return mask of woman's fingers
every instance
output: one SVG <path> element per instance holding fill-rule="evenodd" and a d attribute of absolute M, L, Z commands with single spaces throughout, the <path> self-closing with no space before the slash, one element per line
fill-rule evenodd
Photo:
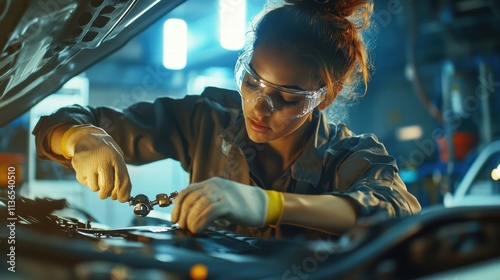
<path fill-rule="evenodd" d="M 222 196 L 218 187 L 206 182 L 201 182 L 203 183 L 193 184 L 178 194 L 172 213 L 172 223 L 178 223 L 181 228 L 187 229 L 192 232 L 199 232 L 205 229 L 209 224 L 223 213 L 223 204 L 221 200 Z"/>
<path fill-rule="evenodd" d="M 187 227 L 188 230 L 194 233 L 200 233 L 204 231 L 208 226 L 210 224 L 218 218 L 226 214 L 227 212 L 227 207 L 223 201 L 219 201 L 212 203 L 206 207 L 202 208 L 200 212 L 195 215 L 188 220 Z"/>

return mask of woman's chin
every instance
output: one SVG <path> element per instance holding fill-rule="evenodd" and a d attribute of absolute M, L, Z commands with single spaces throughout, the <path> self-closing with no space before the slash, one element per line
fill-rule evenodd
<path fill-rule="evenodd" d="M 247 128 L 247 132 L 249 139 L 255 143 L 260 143 L 260 144 L 269 142 L 271 139 L 270 135 L 264 133 L 260 133 L 256 132 L 251 129 Z"/>

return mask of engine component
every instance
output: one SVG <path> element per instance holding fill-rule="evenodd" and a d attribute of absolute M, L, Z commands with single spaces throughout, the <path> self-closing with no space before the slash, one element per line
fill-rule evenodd
<path fill-rule="evenodd" d="M 151 201 L 149 199 L 146 195 L 140 194 L 134 197 L 130 197 L 128 201 L 131 206 L 134 206 L 134 214 L 139 217 L 144 217 L 148 215 L 153 208 L 154 205 L 158 205 L 160 207 L 167 207 L 172 204 L 178 193 L 176 190 L 168 195 L 164 193 L 157 194 L 155 200 Z"/>

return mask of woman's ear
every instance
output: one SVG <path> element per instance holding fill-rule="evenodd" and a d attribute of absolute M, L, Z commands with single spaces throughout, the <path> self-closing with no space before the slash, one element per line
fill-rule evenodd
<path fill-rule="evenodd" d="M 327 92 L 323 101 L 318 105 L 318 109 L 321 110 L 323 110 L 327 108 L 336 98 L 340 92 L 343 88 L 343 86 L 342 85 L 335 87 L 334 93 L 329 93 Z"/>
<path fill-rule="evenodd" d="M 320 110 L 324 110 L 331 102 L 327 102 L 328 96 L 328 94 L 323 101 L 318 105 L 318 109 Z"/>

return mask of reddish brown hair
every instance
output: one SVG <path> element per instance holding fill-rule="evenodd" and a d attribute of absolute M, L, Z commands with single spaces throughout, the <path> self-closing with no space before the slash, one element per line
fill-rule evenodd
<path fill-rule="evenodd" d="M 370 19 L 374 7 L 370 0 L 326 0 L 321 1 L 305 0 L 287 0 L 284 5 L 270 7 L 259 16 L 252 27 L 253 39 L 250 47 L 254 48 L 260 44 L 266 42 L 278 43 L 302 56 L 306 57 L 312 64 L 310 75 L 323 86 L 327 86 L 329 94 L 327 98 L 332 101 L 336 98 L 340 88 L 349 88 L 349 94 L 354 95 L 351 90 L 358 82 L 362 81 L 364 85 L 363 95 L 366 91 L 370 75 L 371 64 L 367 54 L 367 48 L 361 34 L 369 25 Z"/>

